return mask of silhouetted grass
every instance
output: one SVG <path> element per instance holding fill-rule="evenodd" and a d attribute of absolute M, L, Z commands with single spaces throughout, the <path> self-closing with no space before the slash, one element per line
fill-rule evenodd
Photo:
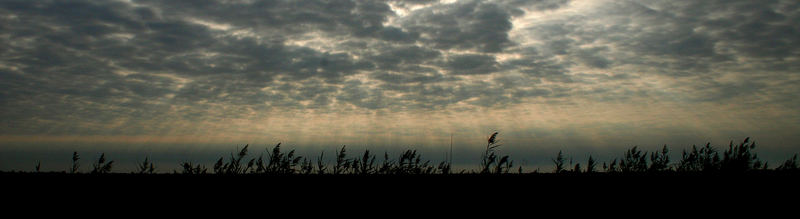
<path fill-rule="evenodd" d="M 796 172 L 800 171 L 800 168 L 798 168 L 798 156 L 796 153 L 793 157 L 787 160 L 781 165 L 777 168 L 776 169 L 776 170 L 784 172 Z"/>
<path fill-rule="evenodd" d="M 248 172 L 252 168 L 254 164 L 253 160 L 247 163 L 248 165 L 244 166 L 241 162 L 247 154 L 247 149 L 249 145 L 245 145 L 241 151 L 235 156 L 231 153 L 230 157 L 228 162 L 224 162 L 224 158 L 220 157 L 213 167 L 215 174 L 223 174 L 230 175 L 243 174 Z"/>
<path fill-rule="evenodd" d="M 559 152 L 556 157 L 557 158 L 552 159 L 552 161 L 555 166 L 554 173 L 556 173 L 556 174 L 565 172 L 564 165 L 565 160 L 563 155 L 562 151 L 559 151 Z"/>
<path fill-rule="evenodd" d="M 595 172 L 596 164 L 596 163 L 592 156 L 590 155 L 587 162 L 587 166 L 586 173 L 591 174 Z"/>
<path fill-rule="evenodd" d="M 380 161 L 369 149 L 355 157 L 348 157 L 346 146 L 342 146 L 335 154 L 335 163 L 329 165 L 325 161 L 325 155 L 322 151 L 315 160 L 296 155 L 294 150 L 283 151 L 280 142 L 257 157 L 248 157 L 249 144 L 245 146 L 235 154 L 231 152 L 227 159 L 220 157 L 214 164 L 211 172 L 202 164 L 181 161 L 179 170 L 171 171 L 175 174 L 196 175 L 358 175 L 431 175 L 435 174 L 446 175 L 453 174 L 451 161 L 447 159 L 437 165 L 425 160 L 417 150 L 405 150 L 395 160 L 385 151 Z M 680 159 L 676 162 L 670 162 L 669 149 L 665 144 L 660 150 L 651 152 L 645 151 L 636 146 L 626 150 L 621 157 L 612 159 L 610 163 L 602 162 L 602 170 L 597 169 L 598 162 L 591 154 L 584 166 L 578 162 L 573 163 L 573 159 L 568 157 L 561 151 L 551 160 L 554 166 L 553 173 L 558 175 L 738 175 L 751 173 L 768 174 L 774 173 L 787 174 L 800 174 L 797 154 L 771 170 L 767 163 L 761 162 L 755 152 L 756 144 L 747 138 L 737 144 L 730 142 L 727 148 L 721 152 L 709 143 L 702 147 L 693 146 L 682 151 Z M 475 171 L 463 170 L 457 175 L 541 175 L 538 170 L 526 173 L 522 171 L 522 166 L 518 167 L 516 173 L 511 173 L 513 162 L 508 155 L 500 155 L 496 149 L 500 146 L 498 132 L 494 132 L 487 140 L 485 149 L 481 156 L 480 170 Z M 105 154 L 101 153 L 100 157 L 93 163 L 91 173 L 96 174 L 111 173 L 114 161 L 107 161 Z M 156 174 L 155 166 L 148 156 L 138 165 L 134 174 Z M 80 173 L 80 157 L 77 151 L 72 155 L 72 167 L 66 172 L 73 174 Z M 37 161 L 35 172 L 41 172 L 41 161 Z"/>
<path fill-rule="evenodd" d="M 73 151 L 72 162 L 72 168 L 70 169 L 70 173 L 74 173 L 72 174 L 78 173 L 80 165 L 78 161 L 79 161 L 80 158 L 78 153 L 76 150 L 74 153 Z"/>
<path fill-rule="evenodd" d="M 106 162 L 105 155 L 106 154 L 102 153 L 97 162 L 93 164 L 93 170 L 90 172 L 93 174 L 99 174 L 110 173 L 114 162 L 113 160 L 111 161 Z"/>
<path fill-rule="evenodd" d="M 481 163 L 481 174 L 506 174 L 510 169 L 513 165 L 513 161 L 509 160 L 509 156 L 503 156 L 497 155 L 495 149 L 501 146 L 497 137 L 498 132 L 494 132 L 488 139 L 486 149 L 482 156 Z"/>
<path fill-rule="evenodd" d="M 138 169 L 138 174 L 152 174 L 155 172 L 155 168 L 153 163 L 149 161 L 149 157 L 145 157 L 145 160 L 141 163 L 137 165 Z"/>
<path fill-rule="evenodd" d="M 204 166 L 199 164 L 196 164 L 196 165 L 191 162 L 185 162 L 181 163 L 181 165 L 182 169 L 183 168 L 181 173 L 184 174 L 194 175 L 199 174 L 206 174 L 208 173 L 208 169 Z"/>

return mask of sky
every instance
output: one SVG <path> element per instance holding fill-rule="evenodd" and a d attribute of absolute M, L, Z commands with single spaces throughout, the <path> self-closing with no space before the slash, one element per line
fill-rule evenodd
<path fill-rule="evenodd" d="M 418 149 L 426 159 L 440 160 L 448 154 L 452 135 L 455 161 L 463 165 L 477 164 L 488 136 L 497 131 L 503 146 L 498 149 L 522 165 L 545 167 L 560 149 L 577 161 L 592 155 L 604 161 L 619 156 L 633 145 L 652 151 L 666 144 L 673 150 L 673 161 L 679 159 L 680 150 L 709 142 L 723 150 L 730 141 L 755 140 L 760 157 L 775 164 L 800 151 L 800 2 L 793 0 L 635 0 L 440 0 L 208 0 L 188 1 L 126 0 L 0 0 L 0 170 L 28 170 L 41 160 L 45 169 L 66 170 L 73 150 L 83 152 L 86 161 L 104 152 L 124 169 L 145 156 L 156 157 L 164 172 L 182 160 L 210 161 L 251 143 L 255 154 L 280 142 L 310 158 L 323 151 L 328 155 L 345 144 L 355 154 L 367 149 L 379 152 Z"/>

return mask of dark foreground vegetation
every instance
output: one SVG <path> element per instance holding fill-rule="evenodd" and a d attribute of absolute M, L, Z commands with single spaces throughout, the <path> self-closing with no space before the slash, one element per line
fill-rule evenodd
<path fill-rule="evenodd" d="M 158 173 L 156 166 L 149 158 L 144 158 L 135 172 L 127 173 L 111 172 L 115 161 L 106 159 L 105 154 L 101 154 L 98 160 L 92 162 L 90 172 L 80 172 L 81 158 L 78 152 L 72 154 L 72 165 L 66 171 L 56 172 L 40 172 L 41 162 L 37 163 L 33 172 L 18 171 L 0 172 L 4 175 L 129 175 L 236 176 L 268 176 L 272 175 L 289 176 L 335 176 L 422 175 L 480 176 L 487 175 L 520 176 L 619 176 L 643 175 L 650 176 L 765 175 L 800 175 L 797 153 L 786 161 L 773 166 L 760 160 L 754 150 L 757 145 L 748 138 L 739 143 L 731 142 L 722 152 L 709 143 L 701 147 L 693 146 L 689 149 L 684 149 L 680 158 L 673 162 L 666 145 L 659 151 L 648 152 L 635 147 L 626 150 L 621 157 L 606 162 L 600 163 L 590 156 L 584 164 L 566 159 L 564 154 L 560 152 L 552 159 L 553 167 L 551 171 L 525 171 L 522 166 L 515 166 L 509 155 L 502 155 L 496 150 L 500 145 L 495 131 L 488 139 L 485 150 L 481 155 L 480 169 L 453 172 L 450 159 L 436 163 L 426 160 L 415 150 L 407 150 L 399 155 L 391 156 L 387 153 L 378 155 L 368 150 L 355 156 L 349 156 L 345 145 L 333 155 L 334 161 L 327 164 L 324 152 L 313 158 L 297 156 L 294 150 L 284 151 L 279 143 L 269 150 L 256 156 L 250 156 L 249 145 L 244 146 L 238 153 L 219 158 L 215 163 L 209 166 L 191 162 L 183 162 L 169 173 Z"/>

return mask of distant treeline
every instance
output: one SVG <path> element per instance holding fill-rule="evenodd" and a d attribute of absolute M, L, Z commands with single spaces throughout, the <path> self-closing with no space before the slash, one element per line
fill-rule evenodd
<path fill-rule="evenodd" d="M 507 155 L 500 154 L 495 149 L 500 146 L 496 131 L 488 138 L 485 150 L 481 156 L 480 169 L 453 172 L 451 168 L 452 160 L 448 159 L 435 164 L 425 159 L 415 150 L 407 150 L 398 157 L 392 157 L 386 152 L 382 154 L 382 159 L 377 159 L 377 155 L 368 150 L 355 157 L 348 157 L 345 145 L 334 154 L 335 162 L 327 164 L 324 152 L 314 159 L 295 155 L 295 151 L 282 151 L 280 142 L 267 152 L 266 156 L 248 157 L 248 144 L 236 154 L 231 153 L 228 158 L 221 157 L 211 166 L 189 162 L 181 162 L 179 167 L 170 173 L 156 173 L 156 166 L 149 158 L 145 158 L 131 174 L 181 174 L 204 175 L 381 175 L 419 175 L 446 174 L 498 175 L 521 174 L 598 175 L 664 175 L 719 174 L 732 175 L 752 173 L 787 173 L 796 174 L 800 173 L 797 154 L 773 168 L 766 162 L 762 162 L 754 151 L 756 144 L 748 138 L 737 144 L 731 142 L 727 148 L 721 152 L 709 143 L 702 147 L 692 146 L 689 150 L 684 149 L 679 160 L 672 162 L 666 144 L 660 151 L 648 152 L 635 147 L 626 150 L 623 156 L 600 164 L 591 155 L 585 164 L 568 162 L 563 153 L 559 152 L 552 160 L 553 166 L 552 171 L 543 172 L 535 171 L 525 171 L 522 166 L 514 166 L 514 161 Z M 105 174 L 112 173 L 114 161 L 106 159 L 104 153 L 92 164 L 92 169 L 88 174 Z M 80 172 L 80 155 L 74 151 L 72 158 L 72 166 L 66 171 L 48 173 L 71 174 L 86 174 Z M 35 167 L 35 173 L 41 173 L 41 161 Z"/>

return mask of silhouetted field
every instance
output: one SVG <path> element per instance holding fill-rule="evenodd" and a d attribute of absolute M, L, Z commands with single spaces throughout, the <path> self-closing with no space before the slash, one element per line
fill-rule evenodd
<path fill-rule="evenodd" d="M 81 172 L 81 158 L 78 152 L 72 153 L 72 164 L 66 171 L 56 172 L 40 172 L 41 162 L 37 163 L 34 171 L 3 171 L 0 175 L 7 176 L 25 175 L 32 176 L 50 176 L 91 177 L 95 176 L 142 177 L 152 178 L 181 176 L 194 177 L 208 177 L 231 176 L 242 177 L 277 176 L 297 178 L 318 177 L 351 176 L 389 177 L 394 176 L 439 177 L 461 177 L 500 176 L 509 178 L 520 177 L 597 177 L 620 176 L 652 176 L 656 177 L 679 176 L 791 176 L 800 175 L 797 154 L 777 165 L 771 165 L 760 160 L 755 152 L 756 144 L 748 138 L 739 143 L 730 143 L 727 148 L 721 151 L 709 143 L 701 147 L 693 146 L 682 151 L 681 156 L 675 160 L 669 156 L 669 149 L 666 145 L 659 151 L 642 151 L 637 146 L 624 151 L 623 156 L 601 163 L 590 156 L 585 163 L 567 161 L 564 154 L 560 152 L 552 157 L 552 171 L 525 171 L 522 166 L 515 166 L 509 155 L 499 154 L 496 148 L 500 146 L 496 131 L 488 138 L 485 150 L 481 155 L 480 168 L 475 170 L 463 170 L 455 172 L 449 159 L 436 163 L 426 160 L 415 150 L 408 150 L 398 155 L 376 154 L 368 150 L 353 156 L 349 155 L 345 145 L 334 154 L 328 155 L 321 153 L 315 158 L 296 156 L 294 150 L 284 151 L 279 143 L 266 153 L 256 156 L 250 155 L 249 145 L 244 146 L 238 153 L 219 158 L 215 163 L 210 164 L 183 162 L 177 167 L 157 167 L 163 169 L 174 168 L 169 173 L 156 173 L 157 165 L 146 157 L 138 165 L 138 171 L 124 173 L 113 171 L 114 161 L 108 160 L 104 153 L 96 160 L 91 162 L 91 171 Z M 325 162 L 325 156 L 333 156 L 334 161 L 330 163 Z"/>
<path fill-rule="evenodd" d="M 91 163 L 90 171 L 81 172 L 82 161 L 79 152 L 72 153 L 72 165 L 59 172 L 25 171 L 0 172 L 0 180 L 10 191 L 20 195 L 12 199 L 38 203 L 38 197 L 46 197 L 48 201 L 74 202 L 73 197 L 98 198 L 115 197 L 159 197 L 170 197 L 155 201 L 170 203 L 177 198 L 184 204 L 193 205 L 204 200 L 232 200 L 238 197 L 262 197 L 278 203 L 305 203 L 311 200 L 327 204 L 370 203 L 378 205 L 395 202 L 399 203 L 427 201 L 433 205 L 444 201 L 469 202 L 476 200 L 537 200 L 554 203 L 574 203 L 578 200 L 585 200 L 589 203 L 624 203 L 636 205 L 663 203 L 676 199 L 685 204 L 700 204 L 711 201 L 718 203 L 739 204 L 747 200 L 772 200 L 766 197 L 795 197 L 800 194 L 798 187 L 800 172 L 796 155 L 773 167 L 759 160 L 754 150 L 756 146 L 747 139 L 737 144 L 732 143 L 722 152 L 708 144 L 683 150 L 681 156 L 673 161 L 666 146 L 655 152 L 642 151 L 637 146 L 624 151 L 623 156 L 607 162 L 597 162 L 592 156 L 584 163 L 569 162 L 561 152 L 552 157 L 552 171 L 527 171 L 515 165 L 510 156 L 498 153 L 495 133 L 488 140 L 478 169 L 452 172 L 450 159 L 436 163 L 426 160 L 415 150 L 408 150 L 398 155 L 374 154 L 369 150 L 350 156 L 345 145 L 332 155 L 321 153 L 313 158 L 297 156 L 293 150 L 284 151 L 279 143 L 264 155 L 252 156 L 247 146 L 210 164 L 183 162 L 168 173 L 157 173 L 156 169 L 166 169 L 171 167 L 159 167 L 148 158 L 143 158 L 134 172 L 113 172 L 114 160 L 107 160 L 105 153 Z M 327 156 L 332 156 L 331 162 L 325 162 Z"/>

